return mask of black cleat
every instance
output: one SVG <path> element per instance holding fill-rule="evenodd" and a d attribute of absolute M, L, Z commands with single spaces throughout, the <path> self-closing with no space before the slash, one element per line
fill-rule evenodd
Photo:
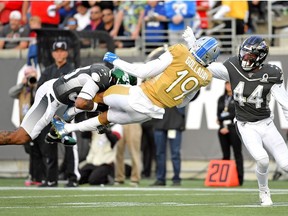
<path fill-rule="evenodd" d="M 66 135 L 62 138 L 58 138 L 58 136 L 54 136 L 49 133 L 48 133 L 45 138 L 45 141 L 48 143 L 61 143 L 65 145 L 69 145 L 69 146 L 77 144 L 76 140 L 74 138 L 67 135 Z"/>

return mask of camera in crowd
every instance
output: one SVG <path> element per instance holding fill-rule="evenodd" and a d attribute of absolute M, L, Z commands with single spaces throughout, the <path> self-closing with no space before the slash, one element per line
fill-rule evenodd
<path fill-rule="evenodd" d="M 27 83 L 28 85 L 32 85 L 36 83 L 37 82 L 37 78 L 33 76 L 27 78 Z"/>
<path fill-rule="evenodd" d="M 37 72 L 35 68 L 31 66 L 27 66 L 25 69 L 24 74 L 25 77 L 24 78 L 25 80 L 24 81 L 27 86 L 31 86 L 36 84 L 37 82 Z"/>

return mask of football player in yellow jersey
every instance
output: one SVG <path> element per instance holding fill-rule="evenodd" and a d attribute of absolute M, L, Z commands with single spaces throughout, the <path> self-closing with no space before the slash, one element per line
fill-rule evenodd
<path fill-rule="evenodd" d="M 97 116 L 75 124 L 66 124 L 60 121 L 54 120 L 52 122 L 59 135 L 62 136 L 73 131 L 90 131 L 97 130 L 98 126 L 105 125 L 112 123 L 124 124 L 145 122 L 153 118 L 162 119 L 164 114 L 164 108 L 177 106 L 178 107 L 186 106 L 196 94 L 200 88 L 208 85 L 212 79 L 212 75 L 206 67 L 211 63 L 215 61 L 219 55 L 220 51 L 217 40 L 212 37 L 202 37 L 196 40 L 190 27 L 183 32 L 183 37 L 188 44 L 188 46 L 181 44 L 172 45 L 168 50 L 156 59 L 142 64 L 132 64 L 122 60 L 115 53 L 107 52 L 104 57 L 103 60 L 126 72 L 131 75 L 143 79 L 147 80 L 140 85 L 135 86 L 119 85 L 111 86 L 104 92 L 99 94 L 94 98 L 94 102 L 99 103 L 103 103 L 109 106 L 108 111 L 102 113 Z"/>

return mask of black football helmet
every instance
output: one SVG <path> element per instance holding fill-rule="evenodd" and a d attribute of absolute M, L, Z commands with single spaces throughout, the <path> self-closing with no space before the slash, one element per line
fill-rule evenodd
<path fill-rule="evenodd" d="M 90 69 L 91 75 L 92 78 L 95 83 L 99 86 L 101 92 L 107 89 L 110 85 L 109 81 L 111 76 L 111 72 L 109 68 L 102 64 L 96 63 L 94 64 L 92 64 L 89 69 Z"/>
<path fill-rule="evenodd" d="M 263 38 L 259 36 L 250 36 L 242 43 L 239 49 L 239 58 L 240 64 L 243 70 L 248 71 L 254 70 L 254 69 L 258 67 L 263 63 L 267 56 L 269 51 L 269 46 L 268 46 Z"/>

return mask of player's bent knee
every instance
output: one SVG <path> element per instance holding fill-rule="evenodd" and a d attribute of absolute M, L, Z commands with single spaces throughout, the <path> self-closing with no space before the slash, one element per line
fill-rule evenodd
<path fill-rule="evenodd" d="M 263 158 L 259 160 L 256 161 L 257 165 L 257 169 L 259 172 L 264 173 L 268 170 L 269 163 L 269 159 L 270 158 L 267 157 Z"/>

